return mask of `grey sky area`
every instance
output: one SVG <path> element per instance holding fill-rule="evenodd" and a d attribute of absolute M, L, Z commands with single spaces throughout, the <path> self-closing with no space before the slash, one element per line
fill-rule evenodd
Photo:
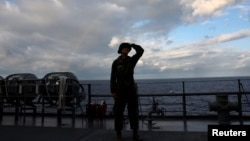
<path fill-rule="evenodd" d="M 4 77 L 14 73 L 34 73 L 40 78 L 48 73 L 58 71 L 67 71 L 72 72 L 80 79 L 85 80 L 90 80 L 109 79 L 111 66 L 112 61 L 118 57 L 117 50 L 121 42 L 129 42 L 140 44 L 145 50 L 144 54 L 138 63 L 135 72 L 135 79 L 164 78 L 214 77 L 221 76 L 250 76 L 250 49 L 249 44 L 250 28 L 249 24 L 250 18 L 250 8 L 248 0 L 136 0 L 20 0 L 0 0 L 0 75 Z M 240 21 L 225 21 L 233 17 Z M 136 53 L 132 50 L 129 55 Z"/>

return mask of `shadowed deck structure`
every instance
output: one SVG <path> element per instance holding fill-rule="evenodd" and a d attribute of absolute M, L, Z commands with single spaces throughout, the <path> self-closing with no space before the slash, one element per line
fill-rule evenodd
<path fill-rule="evenodd" d="M 92 121 L 88 121 L 88 118 L 76 117 L 75 122 L 72 122 L 72 118 L 66 116 L 62 117 L 62 122 L 58 124 L 56 116 L 46 116 L 43 122 L 41 116 L 32 117 L 32 115 L 20 116 L 16 122 L 14 119 L 15 117 L 12 115 L 4 115 L 0 125 L 0 141 L 15 141 L 19 140 L 30 141 L 36 140 L 37 141 L 58 141 L 56 140 L 65 141 L 110 141 L 115 140 L 115 135 L 113 122 L 113 118 L 108 118 L 101 120 L 96 119 Z M 147 120 L 143 119 L 140 119 L 139 128 L 139 132 L 145 141 L 207 141 L 208 139 L 207 135 L 208 125 L 218 125 L 217 119 L 190 119 L 186 120 L 178 119 L 157 119 L 153 120 L 151 125 L 148 124 Z M 124 122 L 124 129 L 122 133 L 124 141 L 132 141 L 131 135 L 133 134 L 129 127 L 129 123 Z M 236 121 L 231 121 L 231 125 L 240 125 L 240 121 L 234 120 Z M 249 125 L 250 122 L 245 120 L 244 125 Z"/>
<path fill-rule="evenodd" d="M 69 128 L 49 127 L 45 127 L 23 126 L 0 126 L 0 139 L 4 141 L 18 141 L 16 140 L 25 141 L 35 141 L 33 140 L 40 141 L 76 141 L 110 141 L 115 140 L 115 135 L 113 130 L 109 130 L 92 128 Z M 207 132 L 194 132 L 172 131 L 140 131 L 141 136 L 143 137 L 144 141 L 166 141 L 164 140 L 171 141 L 207 141 Z M 130 131 L 126 130 L 123 133 L 123 137 L 124 141 L 130 141 L 132 140 Z"/>

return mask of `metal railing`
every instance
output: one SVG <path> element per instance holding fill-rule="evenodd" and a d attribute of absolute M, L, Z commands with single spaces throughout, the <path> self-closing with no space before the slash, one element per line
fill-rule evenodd
<path fill-rule="evenodd" d="M 164 112 L 166 114 L 162 115 L 170 117 L 174 115 L 175 116 L 181 117 L 185 119 L 189 117 L 205 117 L 212 116 L 216 117 L 220 109 L 216 111 L 211 111 L 211 103 L 216 102 L 216 98 L 220 96 L 233 97 L 233 102 L 237 103 L 235 112 L 232 115 L 241 121 L 245 117 L 250 117 L 250 104 L 248 100 L 248 97 L 250 93 L 248 89 L 245 90 L 242 83 L 244 83 L 246 87 L 250 86 L 250 80 L 246 80 L 236 79 L 238 80 L 233 80 L 234 90 L 219 90 L 215 88 L 213 91 L 193 91 L 188 88 L 189 83 L 206 83 L 209 81 L 191 81 L 169 82 L 164 82 L 170 85 L 174 83 L 178 83 L 180 89 L 176 92 L 156 93 L 150 94 L 142 93 L 138 92 L 140 102 L 139 109 L 142 116 L 149 116 L 149 113 L 152 113 L 153 107 L 155 103 L 158 106 L 162 106 L 166 108 L 158 108 L 159 112 L 160 113 Z M 102 100 L 109 101 L 105 103 L 107 103 L 109 108 L 108 112 L 112 113 L 113 102 L 111 94 L 105 93 L 107 94 L 101 93 L 97 94 L 92 92 L 92 84 L 84 84 L 87 89 L 87 103 L 92 103 L 94 104 L 99 102 L 95 102 Z M 206 105 L 205 113 L 192 114 L 193 110 L 191 105 L 194 104 L 195 107 L 195 102 L 191 103 L 190 97 L 209 97 L 211 101 L 207 100 L 205 103 L 203 98 L 203 105 Z M 145 102 L 142 101 L 143 98 L 152 98 L 152 102 L 150 105 L 149 101 Z M 165 99 L 165 102 L 161 102 L 154 103 L 155 97 L 161 100 Z M 178 100 L 175 100 L 171 105 L 171 99 L 167 98 L 173 98 L 177 99 L 178 96 Z M 227 107 L 227 109 L 230 113 L 234 110 Z M 148 84 L 140 84 L 139 88 L 143 86 Z M 223 83 L 220 79 L 217 83 Z M 198 103 L 196 108 L 200 108 Z M 231 99 L 227 100 L 230 104 Z M 167 107 L 177 107 L 175 108 L 169 108 Z M 228 81 L 227 79 L 222 81 Z M 241 97 L 245 96 L 244 99 Z M 227 105 L 221 105 L 224 106 L 229 106 Z M 137 87 L 139 84 L 137 82 Z M 150 86 L 154 84 L 149 84 Z M 159 113 L 155 112 L 157 115 Z M 177 113 L 179 114 L 172 114 Z M 220 107 L 225 108 L 226 107 Z M 202 89 L 204 88 L 199 88 Z M 140 107 L 145 107 L 143 108 Z"/>
<path fill-rule="evenodd" d="M 189 99 L 195 97 L 209 97 L 212 102 L 216 101 L 216 96 L 226 96 L 231 97 L 232 95 L 237 104 L 237 111 L 235 115 L 241 122 L 244 117 L 249 117 L 250 114 L 248 96 L 250 92 L 248 88 L 250 81 L 238 79 L 239 80 L 234 80 L 233 87 L 237 90 L 223 91 L 218 90 L 215 85 L 214 91 L 203 91 L 204 88 L 195 88 L 201 91 L 193 91 L 193 85 L 204 83 L 204 85 L 207 84 L 207 81 L 199 82 L 201 81 L 190 81 L 168 82 L 164 82 L 160 84 L 174 85 L 178 84 L 178 88 L 175 93 L 175 91 L 168 91 L 165 93 L 144 93 L 140 91 L 144 85 L 151 85 L 153 84 L 141 83 L 137 83 L 139 99 L 139 108 L 141 116 L 149 116 L 150 112 L 152 115 L 153 111 L 151 110 L 161 110 L 164 112 L 164 116 L 176 116 L 181 117 L 185 119 L 191 116 L 216 116 L 218 112 L 209 112 L 209 103 L 204 102 L 203 105 L 207 106 L 204 113 L 195 114 L 192 106 L 196 106 L 196 108 L 199 108 L 200 100 L 196 100 L 196 101 Z M 86 105 L 92 103 L 98 103 L 95 101 L 101 100 L 105 100 L 107 105 L 107 111 L 106 115 L 112 115 L 113 100 L 111 94 L 105 93 L 92 93 L 92 86 L 95 84 L 85 83 L 80 83 L 85 89 L 86 99 L 83 99 L 81 106 L 81 108 L 86 110 Z M 42 100 L 38 98 L 33 101 L 37 108 L 42 108 L 42 114 L 46 114 L 44 112 L 45 104 L 49 104 L 47 100 Z M 4 109 L 5 104 L 10 104 L 5 100 L 6 96 L 5 97 L 1 89 L 0 102 L 1 102 L 0 109 L 0 113 L 1 117 L 5 112 Z M 14 95 L 13 98 L 24 99 L 29 96 L 22 95 L 20 98 L 20 94 L 22 94 L 22 90 L 20 87 L 24 86 L 18 84 L 17 82 L 17 95 Z M 39 98 L 40 94 L 39 87 L 46 85 L 42 83 L 38 83 L 36 84 L 26 84 L 31 86 L 35 86 L 35 92 Z M 17 100 L 14 106 L 16 109 L 16 115 L 18 118 L 17 111 L 19 107 L 20 109 L 19 101 Z M 189 87 L 192 82 L 192 91 Z M 87 114 L 86 112 L 82 111 L 81 114 Z M 23 106 L 29 107 L 25 103 Z M 34 80 L 40 82 L 42 80 Z M 161 100 L 157 102 L 157 98 Z M 158 108 L 162 106 L 165 108 Z M 109 87 L 108 85 L 103 87 Z M 158 106 L 153 108 L 152 106 Z M 58 112 L 54 114 L 58 114 Z M 221 83 L 220 81 L 217 82 Z M 143 99 L 146 98 L 146 100 Z"/>

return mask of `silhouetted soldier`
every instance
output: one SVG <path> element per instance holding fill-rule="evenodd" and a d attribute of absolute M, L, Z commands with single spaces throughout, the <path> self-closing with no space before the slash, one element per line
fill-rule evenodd
<path fill-rule="evenodd" d="M 121 132 L 123 128 L 124 112 L 126 105 L 127 105 L 130 124 L 130 126 L 133 131 L 133 140 L 136 141 L 142 141 L 142 140 L 138 134 L 139 119 L 138 110 L 138 97 L 134 80 L 134 69 L 138 61 L 143 54 L 144 50 L 140 45 L 133 44 L 127 43 L 121 43 L 118 50 L 118 53 L 121 54 L 112 64 L 110 83 L 110 85 L 111 93 L 113 97 L 115 102 L 114 106 L 115 124 L 115 128 L 117 136 L 116 139 L 118 141 L 122 141 L 122 137 Z M 131 50 L 131 48 L 135 49 L 136 53 L 132 57 L 128 56 L 128 54 Z"/>

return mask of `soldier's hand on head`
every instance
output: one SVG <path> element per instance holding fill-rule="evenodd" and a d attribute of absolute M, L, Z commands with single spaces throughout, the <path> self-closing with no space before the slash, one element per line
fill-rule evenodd
<path fill-rule="evenodd" d="M 139 46 L 140 46 L 140 45 L 133 43 L 130 44 L 132 48 Z"/>

